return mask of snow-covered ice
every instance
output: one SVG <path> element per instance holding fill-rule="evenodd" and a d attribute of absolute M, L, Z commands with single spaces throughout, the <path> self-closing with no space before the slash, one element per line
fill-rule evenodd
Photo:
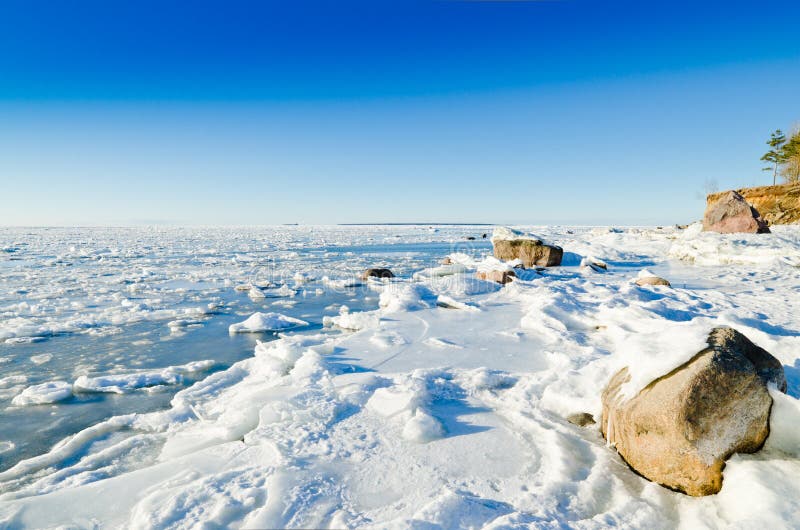
<path fill-rule="evenodd" d="M 153 528 L 356 528 L 711 528 L 796 527 L 800 522 L 800 337 L 795 320 L 800 310 L 800 227 L 775 227 L 773 235 L 748 236 L 705 234 L 691 229 L 520 227 L 564 248 L 566 265 L 500 285 L 474 279 L 475 270 L 497 266 L 485 245 L 464 253 L 464 236 L 486 228 L 427 227 L 293 227 L 246 234 L 284 262 L 283 280 L 298 280 L 293 317 L 325 326 L 279 333 L 277 340 L 255 343 L 252 355 L 177 391 L 165 409 L 117 415 L 71 434 L 45 452 L 0 470 L 0 527 Z M 565 418 L 580 411 L 599 417 L 602 387 L 619 367 L 630 366 L 629 395 L 700 350 L 710 328 L 731 325 L 782 361 L 789 385 L 786 395 L 774 391 L 770 438 L 760 453 L 734 456 L 726 467 L 720 494 L 694 499 L 653 484 L 632 472 L 593 427 L 579 428 Z M 126 312 L 137 322 L 198 320 L 206 329 L 220 317 L 181 283 L 159 292 L 149 280 L 160 268 L 138 266 L 123 273 L 148 302 L 96 283 L 100 277 L 83 276 L 75 310 L 58 292 L 34 302 L 25 294 L 3 299 L 2 338 L 40 336 L 56 341 L 58 333 L 131 325 Z M 78 387 L 97 392 L 140 392 L 192 370 L 209 370 L 212 366 L 175 364 L 172 368 L 131 370 L 89 376 L 41 385 L 24 374 L 2 375 L 0 392 L 46 401 L 69 398 Z M 253 264 L 262 254 L 235 250 L 244 244 L 236 232 L 210 232 L 204 257 L 225 269 L 192 269 L 194 277 L 247 299 L 236 285 L 287 285 L 278 278 L 253 278 Z M 420 259 L 417 247 L 393 255 L 395 280 L 369 283 L 356 290 L 356 272 L 388 258 L 376 248 L 399 241 L 408 243 L 449 242 L 454 250 Z M 175 250 L 204 239 L 190 231 L 158 234 L 161 244 Z M 41 292 L 48 288 L 28 270 L 0 269 L 2 280 L 20 290 L 26 274 Z M 674 288 L 638 286 L 631 281 L 643 274 L 667 278 Z M 339 297 L 306 317 L 303 305 L 321 295 L 318 291 Z M 583 259 L 607 263 L 607 272 L 595 274 L 580 270 Z M 90 247 L 76 244 L 68 256 L 98 256 Z M 45 370 L 59 359 L 38 365 L 28 361 L 25 366 Z M 20 246 L 17 234 L 0 245 Z M 437 264 L 448 254 L 457 266 Z M 181 298 L 179 308 L 162 300 Z M 8 352 L 27 346 L 7 344 Z"/>
<path fill-rule="evenodd" d="M 53 403 L 67 399 L 72 396 L 72 384 L 62 381 L 53 381 L 26 387 L 20 394 L 13 398 L 12 405 L 19 406 L 48 404 Z"/>
<path fill-rule="evenodd" d="M 252 315 L 242 322 L 230 325 L 229 330 L 230 333 L 250 333 L 257 332 L 278 331 L 303 326 L 307 326 L 308 322 L 278 313 L 273 312 L 265 313 L 257 312 Z"/>

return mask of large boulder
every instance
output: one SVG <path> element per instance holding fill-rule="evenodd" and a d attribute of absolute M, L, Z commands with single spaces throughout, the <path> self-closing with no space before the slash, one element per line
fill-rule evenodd
<path fill-rule="evenodd" d="M 751 453 L 760 450 L 769 433 L 769 418 L 772 401 L 767 389 L 767 384 L 772 383 L 785 393 L 786 381 L 781 362 L 734 329 L 721 327 L 712 330 L 708 338 L 708 347 L 669 373 L 651 382 L 634 397 L 626 400 L 620 389 L 629 379 L 628 369 L 624 368 L 613 376 L 602 395 L 602 434 L 632 468 L 646 478 L 669 488 L 695 496 L 712 494 L 720 491 L 725 460 L 735 453 Z"/>
<path fill-rule="evenodd" d="M 767 223 L 761 217 L 757 210 L 747 203 L 743 196 L 734 191 L 730 191 L 714 196 L 714 200 L 709 196 L 703 222 L 703 230 L 724 233 L 770 233 Z"/>
<path fill-rule="evenodd" d="M 526 268 L 537 266 L 542 267 L 557 266 L 561 264 L 563 253 L 562 247 L 546 244 L 540 239 L 532 235 L 507 228 L 501 227 L 496 229 L 491 239 L 494 249 L 494 256 L 499 259 L 507 261 L 519 259 Z"/>

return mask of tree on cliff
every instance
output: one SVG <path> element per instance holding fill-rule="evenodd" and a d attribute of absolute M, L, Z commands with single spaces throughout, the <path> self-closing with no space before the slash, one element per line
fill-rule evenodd
<path fill-rule="evenodd" d="M 782 131 L 779 129 L 774 132 L 766 143 L 772 148 L 760 158 L 763 161 L 772 164 L 770 167 L 763 168 L 764 171 L 773 171 L 773 185 L 775 185 L 779 165 L 783 164 L 785 160 L 784 146 L 786 143 L 786 138 Z"/>
<path fill-rule="evenodd" d="M 795 183 L 800 181 L 800 130 L 796 130 L 781 149 L 783 158 L 782 162 L 781 173 L 785 180 L 790 183 Z"/>

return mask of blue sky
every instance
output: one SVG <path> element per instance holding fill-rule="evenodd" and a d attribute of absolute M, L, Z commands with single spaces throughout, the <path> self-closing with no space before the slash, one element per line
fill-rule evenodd
<path fill-rule="evenodd" d="M 766 184 L 771 179 L 758 160 L 770 131 L 800 122 L 800 41 L 797 31 L 800 7 L 796 2 L 562 1 L 180 2 L 57 2 L 4 0 L 0 5 L 0 225 L 244 224 L 370 222 L 457 222 L 613 224 L 665 224 L 689 222 L 702 216 L 704 189 Z"/>

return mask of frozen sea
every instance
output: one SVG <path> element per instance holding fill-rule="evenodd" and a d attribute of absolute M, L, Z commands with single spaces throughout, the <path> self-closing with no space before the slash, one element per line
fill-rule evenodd
<path fill-rule="evenodd" d="M 377 225 L 214 228 L 0 228 L 0 528 L 238 528 L 329 527 L 654 528 L 795 527 L 800 524 L 800 325 L 800 227 L 776 227 L 773 235 L 716 235 L 664 227 L 524 227 L 565 248 L 564 266 L 526 273 L 505 287 L 475 279 L 475 270 L 500 266 L 491 257 L 490 226 Z M 621 366 L 633 366 L 633 385 L 643 385 L 700 351 L 706 332 L 716 325 L 732 325 L 782 361 L 789 385 L 788 395 L 774 395 L 770 438 L 761 453 L 731 458 L 720 494 L 698 500 L 658 487 L 631 472 L 595 429 L 579 429 L 564 419 L 573 412 L 599 415 L 599 394 L 611 374 Z M 670 279 L 674 288 L 635 286 L 631 281 L 645 270 Z M 391 281 L 359 280 L 367 267 L 389 267 L 397 277 Z M 580 266 L 583 259 L 605 261 L 607 272 Z M 267 330 L 244 333 L 231 330 L 237 330 L 258 323 Z"/>

